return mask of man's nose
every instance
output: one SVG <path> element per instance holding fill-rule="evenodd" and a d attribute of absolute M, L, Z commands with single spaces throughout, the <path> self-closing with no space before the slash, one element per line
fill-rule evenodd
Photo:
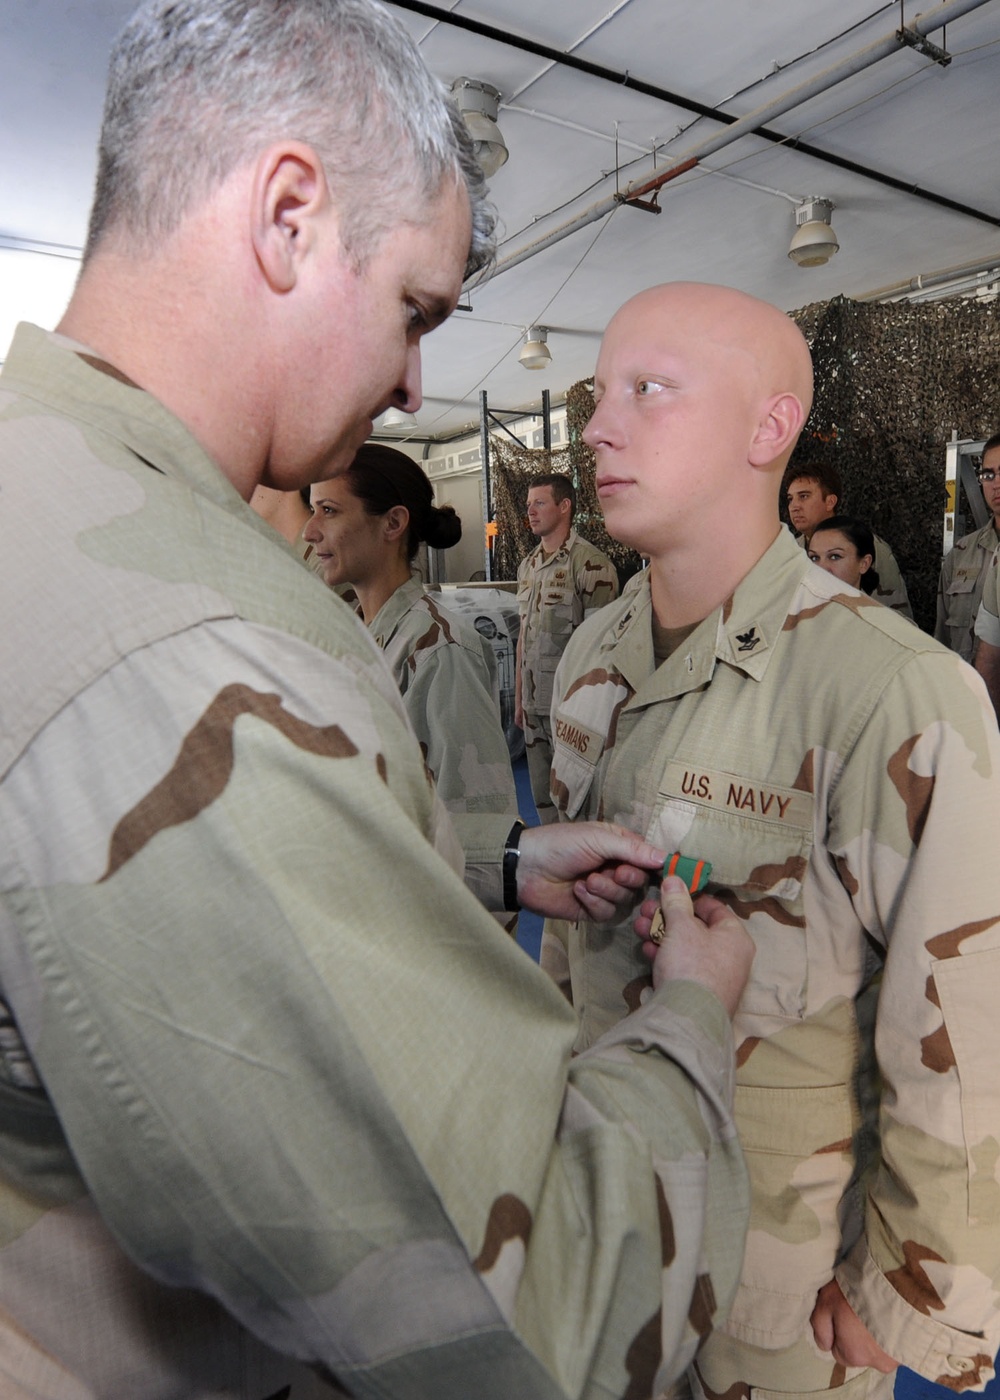
<path fill-rule="evenodd" d="M 593 414 L 583 430 L 582 440 L 593 450 L 613 443 L 619 434 L 616 417 L 605 396 L 597 405 Z"/>
<path fill-rule="evenodd" d="M 422 369 L 419 343 L 407 347 L 406 359 L 403 374 L 394 394 L 394 402 L 405 412 L 416 413 L 422 405 Z"/>

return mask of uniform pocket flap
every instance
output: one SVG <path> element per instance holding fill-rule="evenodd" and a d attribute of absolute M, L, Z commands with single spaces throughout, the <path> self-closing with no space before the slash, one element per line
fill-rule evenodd
<path fill-rule="evenodd" d="M 855 1126 L 852 1094 L 846 1084 L 827 1086 L 784 1088 L 737 1085 L 735 1099 L 735 1115 L 741 1142 L 746 1152 L 758 1151 L 804 1158 L 820 1152 L 844 1148 L 851 1140 Z"/>

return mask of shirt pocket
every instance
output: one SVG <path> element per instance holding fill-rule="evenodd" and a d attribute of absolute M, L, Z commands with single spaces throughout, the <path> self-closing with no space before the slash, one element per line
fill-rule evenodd
<path fill-rule="evenodd" d="M 574 628 L 574 615 L 575 595 L 573 589 L 567 584 L 550 584 L 545 587 L 541 596 L 541 609 L 543 624 L 539 639 L 539 659 L 558 661 Z"/>
<path fill-rule="evenodd" d="M 805 1332 L 818 1290 L 832 1277 L 842 1244 L 837 1211 L 853 1175 L 852 1139 L 859 1119 L 850 1085 L 836 1084 L 796 1088 L 736 1086 L 735 1118 L 751 1181 L 752 1210 L 741 1279 L 725 1331 L 745 1342 L 768 1349 L 789 1346 Z"/>
<path fill-rule="evenodd" d="M 711 862 L 713 868 L 706 889 L 727 904 L 738 915 L 755 941 L 756 954 L 739 1010 L 743 1015 L 801 1019 L 807 1010 L 808 948 L 803 901 L 803 885 L 813 846 L 813 795 L 672 761 L 664 777 L 648 839 L 670 851 Z"/>
<path fill-rule="evenodd" d="M 974 591 L 979 574 L 977 569 L 962 569 L 956 571 L 947 589 L 947 596 L 956 596 L 970 594 Z"/>

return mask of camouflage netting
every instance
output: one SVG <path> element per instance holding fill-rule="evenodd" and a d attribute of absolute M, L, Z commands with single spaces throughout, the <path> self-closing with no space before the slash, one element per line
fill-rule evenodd
<path fill-rule="evenodd" d="M 933 629 L 945 497 L 944 478 L 945 447 L 955 429 L 960 438 L 985 438 L 1000 430 L 1000 305 L 960 299 L 930 304 L 868 304 L 841 298 L 805 307 L 793 315 L 811 345 L 816 371 L 815 404 L 792 461 L 832 461 L 845 484 L 844 510 L 867 519 L 893 549 L 905 578 L 918 624 Z M 593 456 L 579 437 L 594 406 L 587 383 L 575 384 L 568 395 L 569 448 L 549 455 L 493 441 L 498 577 L 514 578 L 518 561 L 534 542 L 523 521 L 524 478 L 538 470 L 569 470 L 581 494 L 580 531 L 611 556 L 625 575 L 635 570 L 637 557 L 605 535 L 593 491 Z"/>
<path fill-rule="evenodd" d="M 844 509 L 866 519 L 891 546 L 905 578 L 918 624 L 932 631 L 946 497 L 944 481 L 945 448 L 955 429 L 960 438 L 987 438 L 1000 428 L 1000 305 L 959 299 L 930 304 L 869 304 L 840 299 L 803 308 L 793 315 L 811 345 L 815 367 L 816 393 L 813 409 L 792 461 L 829 461 L 839 469 L 844 485 Z"/>
<path fill-rule="evenodd" d="M 534 475 L 558 471 L 571 477 L 578 493 L 574 529 L 608 555 L 618 570 L 620 581 L 624 581 L 640 567 L 639 555 L 609 536 L 597 500 L 594 482 L 595 461 L 592 452 L 581 440 L 582 431 L 593 412 L 594 405 L 589 383 L 581 382 L 571 387 L 567 395 L 567 447 L 550 451 L 521 447 L 510 438 L 493 436 L 490 441 L 490 459 L 494 514 L 498 527 L 494 550 L 494 578 L 515 580 L 519 563 L 538 542 L 526 525 L 525 506 L 528 480 Z"/>

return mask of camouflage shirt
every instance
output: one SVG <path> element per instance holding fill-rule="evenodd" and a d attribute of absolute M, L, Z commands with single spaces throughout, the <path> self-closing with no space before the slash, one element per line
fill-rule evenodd
<path fill-rule="evenodd" d="M 506 814 L 508 830 L 517 813 L 517 798 L 510 760 L 481 638 L 474 627 L 426 592 L 416 576 L 395 591 L 372 620 L 370 631 L 386 656 L 440 798 L 452 814 L 460 840 L 469 853 L 465 880 L 486 905 L 491 908 L 492 863 L 480 876 L 474 857 L 482 847 L 495 862 L 496 822 L 479 820 L 483 814 Z"/>
<path fill-rule="evenodd" d="M 893 552 L 885 540 L 873 533 L 875 552 L 873 567 L 879 578 L 878 586 L 872 596 L 883 605 L 913 620 L 912 608 L 908 596 L 906 585 Z M 805 535 L 797 537 L 799 545 L 805 548 Z"/>
<path fill-rule="evenodd" d="M 569 637 L 587 615 L 613 600 L 618 594 L 617 574 L 611 561 L 599 550 L 571 529 L 563 545 L 551 555 L 544 556 L 541 542 L 521 563 L 518 570 L 518 605 L 519 609 L 522 689 L 521 694 L 522 708 L 530 714 L 548 716 L 551 704 L 553 676 Z"/>
<path fill-rule="evenodd" d="M 1000 1176 L 998 1172 L 1000 1025 L 994 1006 L 1000 968 L 1000 892 L 995 873 L 996 832 L 1000 829 L 1000 742 L 981 682 L 966 665 L 919 630 L 809 563 L 784 530 L 725 605 L 707 618 L 661 666 L 653 664 L 649 581 L 637 576 L 620 601 L 574 633 L 556 679 L 552 794 L 564 817 L 617 820 L 666 848 L 713 863 L 710 888 L 740 916 L 758 946 L 750 981 L 737 1016 L 737 1121 L 750 1164 L 753 1206 L 743 1278 L 729 1325 L 730 1335 L 759 1348 L 785 1348 L 806 1330 L 816 1292 L 835 1272 L 851 1304 L 885 1350 L 922 1374 L 958 1390 L 988 1381 L 1000 1340 Z M 575 925 L 570 941 L 572 987 L 585 1047 L 638 1003 L 648 972 L 624 917 L 619 923 Z M 887 1089 L 877 1105 L 863 992 L 882 974 L 874 1047 Z M 863 1121 L 878 1112 L 883 1158 L 865 1162 L 876 1124 Z M 855 1093 L 858 1062 L 868 1069 Z"/>
<path fill-rule="evenodd" d="M 672 983 L 588 1054 L 570 1060 L 576 1020 L 562 998 L 465 888 L 452 824 L 431 786 L 383 656 L 368 633 L 250 510 L 166 408 L 82 347 L 23 326 L 0 377 L 0 589 L 6 616 L 0 635 L 0 1336 L 4 1396 L 115 1400 L 295 1400 L 337 1392 L 281 1352 L 373 1400 L 558 1400 L 649 1392 L 685 1363 L 733 1294 L 747 1211 L 743 1166 L 731 1119 L 732 1041 L 722 1006 L 700 986 Z"/>
<path fill-rule="evenodd" d="M 997 534 L 995 521 L 991 519 L 985 526 L 958 539 L 943 560 L 939 580 L 935 637 L 960 655 L 965 661 L 972 662 L 975 646 L 975 623 L 989 566 L 1000 539 Z"/>

